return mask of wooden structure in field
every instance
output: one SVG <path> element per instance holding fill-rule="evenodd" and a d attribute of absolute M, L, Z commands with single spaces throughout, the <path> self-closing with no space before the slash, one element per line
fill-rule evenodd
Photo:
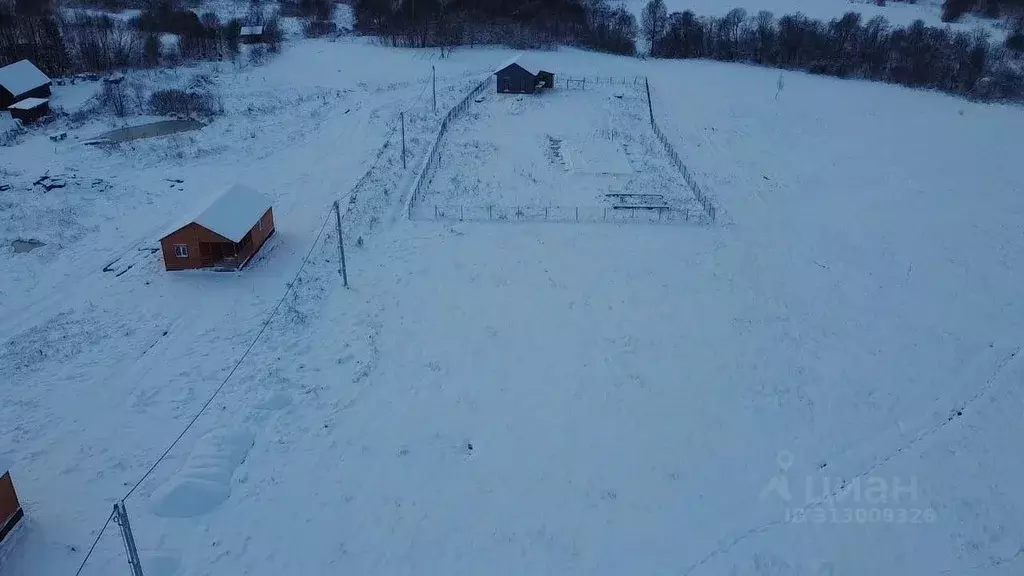
<path fill-rule="evenodd" d="M 9 470 L 9 466 L 4 462 L 0 460 L 0 541 L 1 543 L 22 518 L 24 514 L 17 496 Z"/>
<path fill-rule="evenodd" d="M 28 60 L 22 60 L 0 68 L 0 110 L 6 109 L 17 102 L 30 98 L 49 98 L 51 94 L 51 79 Z"/>
<path fill-rule="evenodd" d="M 239 41 L 246 44 L 256 44 L 264 42 L 264 27 L 260 25 L 255 25 L 253 26 L 242 26 L 239 33 Z"/>
<path fill-rule="evenodd" d="M 555 77 L 554 73 L 543 70 L 538 64 L 530 62 L 526 57 L 519 56 L 507 62 L 497 69 L 494 74 L 497 78 L 497 93 L 532 94 L 547 89 L 553 88 L 555 84 Z"/>
<path fill-rule="evenodd" d="M 49 100 L 44 98 L 33 98 L 22 99 L 7 108 L 13 119 L 19 120 L 26 124 L 33 122 L 45 116 L 49 111 Z"/>
<path fill-rule="evenodd" d="M 160 241 L 166 270 L 170 271 L 193 269 L 238 270 L 245 266 L 275 231 L 271 202 L 267 197 L 246 186 L 234 185 L 218 196 L 196 216 L 178 228 L 162 237 Z"/>

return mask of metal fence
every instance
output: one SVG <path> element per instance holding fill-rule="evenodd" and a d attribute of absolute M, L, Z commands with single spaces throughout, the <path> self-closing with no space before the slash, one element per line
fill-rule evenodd
<path fill-rule="evenodd" d="M 645 78 L 645 87 L 647 88 L 650 118 L 653 131 L 665 149 L 669 157 L 673 164 L 683 177 L 687 184 L 693 192 L 695 197 L 701 205 L 710 223 L 714 223 L 717 218 L 717 209 L 703 191 L 681 159 L 679 155 L 668 139 L 664 134 L 656 122 L 654 116 L 651 102 L 649 85 Z"/>
<path fill-rule="evenodd" d="M 447 112 L 418 172 L 411 189 L 407 211 L 411 220 L 414 207 L 418 201 L 423 188 L 428 181 L 431 172 L 435 167 L 440 153 L 441 143 L 452 123 L 466 111 L 475 97 L 491 85 L 491 76 L 488 75 Z"/>
<path fill-rule="evenodd" d="M 567 88 L 586 89 L 588 84 L 592 86 L 604 85 L 627 86 L 640 86 L 645 84 L 645 76 L 625 77 L 601 76 L 578 76 L 565 74 L 561 76 L 562 80 L 562 85 Z M 556 84 L 560 76 L 556 74 Z"/>
<path fill-rule="evenodd" d="M 468 221 L 517 222 L 570 222 L 601 223 L 704 224 L 707 216 L 697 210 L 667 208 L 653 209 L 640 206 L 616 209 L 611 207 L 589 206 L 535 206 L 523 205 L 515 206 L 450 204 L 446 205 L 435 205 L 425 204 L 416 206 L 410 213 L 410 219 L 418 220 Z"/>

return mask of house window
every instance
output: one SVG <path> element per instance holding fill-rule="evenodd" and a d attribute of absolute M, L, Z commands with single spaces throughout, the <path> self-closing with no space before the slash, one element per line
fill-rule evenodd
<path fill-rule="evenodd" d="M 180 244 L 176 244 L 174 247 L 175 253 L 178 258 L 187 259 L 189 256 L 188 249 L 187 245 Z"/>

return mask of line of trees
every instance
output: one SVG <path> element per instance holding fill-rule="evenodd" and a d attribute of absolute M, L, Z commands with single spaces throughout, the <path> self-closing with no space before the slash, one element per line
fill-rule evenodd
<path fill-rule="evenodd" d="M 606 0 L 353 0 L 357 29 L 365 33 L 379 36 L 392 45 L 419 47 L 437 46 L 444 47 L 475 44 L 503 44 L 521 48 L 544 48 L 560 44 L 580 46 L 613 53 L 632 55 L 636 52 L 637 21 L 623 6 L 611 7 Z"/>
<path fill-rule="evenodd" d="M 1009 12 L 1020 13 L 1024 8 L 1024 0 L 943 0 L 942 19 L 946 22 L 956 21 L 966 13 L 973 12 L 989 18 L 998 18 Z"/>
<path fill-rule="evenodd" d="M 743 9 L 734 9 L 723 17 L 699 17 L 690 11 L 667 14 L 663 0 L 651 0 L 642 13 L 643 33 L 650 42 L 652 56 L 663 58 L 707 58 L 724 61 L 743 62 L 833 76 L 871 79 L 920 88 L 928 88 L 976 98 L 1017 99 L 1024 97 L 1024 77 L 1007 56 L 1006 50 L 991 43 L 988 33 L 980 29 L 972 33 L 955 32 L 947 28 L 927 27 L 920 19 L 905 27 L 891 26 L 884 17 L 875 17 L 865 22 L 857 12 L 827 22 L 811 19 L 799 13 L 776 18 L 769 11 L 761 11 L 751 17 Z"/>
<path fill-rule="evenodd" d="M 147 6 L 138 17 L 128 20 L 107 15 L 78 12 L 64 13 L 39 0 L 5 3 L 0 0 L 0 66 L 23 59 L 31 60 L 46 73 L 54 77 L 86 72 L 103 72 L 119 69 L 149 67 L 185 60 L 236 58 L 240 52 L 239 38 L 242 25 L 264 25 L 264 38 L 271 53 L 279 50 L 283 37 L 277 14 L 265 12 L 258 4 L 254 4 L 245 18 L 222 23 L 215 13 L 207 13 L 200 17 L 190 10 L 183 9 L 171 0 L 160 0 Z M 178 35 L 178 43 L 164 46 L 160 36 L 167 33 Z"/>

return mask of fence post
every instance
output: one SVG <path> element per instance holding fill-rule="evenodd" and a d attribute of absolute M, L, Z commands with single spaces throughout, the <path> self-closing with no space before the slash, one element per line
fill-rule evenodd
<path fill-rule="evenodd" d="M 143 570 L 125 506 L 123 500 L 114 504 L 114 518 L 121 530 L 122 537 L 132 576 L 144 576 Z"/>
<path fill-rule="evenodd" d="M 462 205 L 460 205 L 460 221 L 463 221 L 464 219 L 464 206 Z"/>
<path fill-rule="evenodd" d="M 575 208 L 575 221 L 578 222 L 579 222 L 579 208 L 577 205 Z"/>
<path fill-rule="evenodd" d="M 645 76 L 645 85 L 649 108 L 650 120 L 652 126 L 655 126 L 655 122 L 654 120 L 652 103 L 648 79 Z"/>
<path fill-rule="evenodd" d="M 401 150 L 402 162 L 403 170 L 406 169 L 406 149 L 405 134 L 404 115 L 404 111 L 400 113 L 401 127 L 402 148 Z"/>
<path fill-rule="evenodd" d="M 436 70 L 434 65 L 432 65 L 432 81 L 433 103 L 433 112 L 435 115 L 437 110 L 436 105 L 437 101 L 436 100 Z"/>
<path fill-rule="evenodd" d="M 338 236 L 340 263 L 340 269 L 339 271 L 343 278 L 343 283 L 344 287 L 348 288 L 347 271 L 346 260 L 343 243 L 343 236 L 341 224 L 340 207 L 339 201 L 334 201 L 334 209 L 336 216 L 336 228 Z"/>

